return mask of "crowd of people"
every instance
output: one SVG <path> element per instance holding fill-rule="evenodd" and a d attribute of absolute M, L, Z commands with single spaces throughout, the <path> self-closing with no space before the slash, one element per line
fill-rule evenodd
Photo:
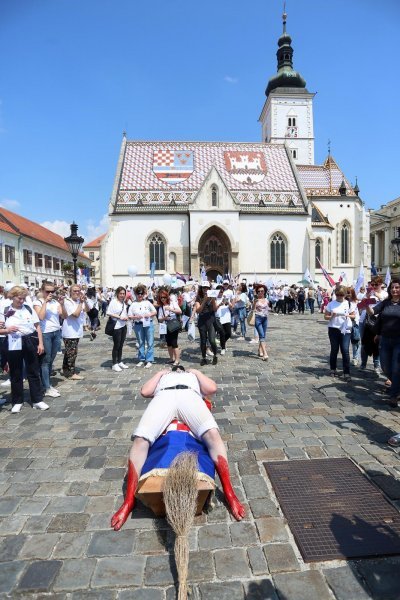
<path fill-rule="evenodd" d="M 74 381 L 82 380 L 83 376 L 76 369 L 79 342 L 86 330 L 93 342 L 100 327 L 100 318 L 107 318 L 106 331 L 112 339 L 112 372 L 121 372 L 129 367 L 123 359 L 124 345 L 129 336 L 135 336 L 137 351 L 136 367 L 150 368 L 155 360 L 155 343 L 156 323 L 161 344 L 166 346 L 168 354 L 167 363 L 173 366 L 180 365 L 179 337 L 184 331 L 193 344 L 198 337 L 200 349 L 199 362 L 204 367 L 210 358 L 213 365 L 218 364 L 218 355 L 225 356 L 228 341 L 233 337 L 258 345 L 258 358 L 268 361 L 267 341 L 268 325 L 271 316 L 314 313 L 315 303 L 327 322 L 331 350 L 329 358 L 331 378 L 338 377 L 337 358 L 341 352 L 344 381 L 350 382 L 352 367 L 364 370 L 371 356 L 375 374 L 385 373 L 385 385 L 389 406 L 396 408 L 400 399 L 400 282 L 394 278 L 386 290 L 381 277 L 377 276 L 359 290 L 339 284 L 335 288 L 325 289 L 319 286 L 279 285 L 268 286 L 261 282 L 247 284 L 246 280 L 237 283 L 227 279 L 217 284 L 207 280 L 182 282 L 180 287 L 138 285 L 134 288 L 119 286 L 116 290 L 76 284 L 58 288 L 51 282 L 46 282 L 34 293 L 24 285 L 8 284 L 0 293 L 0 339 L 1 367 L 10 377 L 0 385 L 11 387 L 12 413 L 19 412 L 23 404 L 23 379 L 28 379 L 31 404 L 41 410 L 49 409 L 42 397 L 57 397 L 61 394 L 51 383 L 55 359 L 64 343 L 62 375 Z"/>

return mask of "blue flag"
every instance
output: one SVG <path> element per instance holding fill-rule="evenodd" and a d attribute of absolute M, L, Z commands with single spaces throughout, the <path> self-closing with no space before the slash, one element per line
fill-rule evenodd
<path fill-rule="evenodd" d="M 378 274 L 374 261 L 373 263 L 372 261 L 371 266 L 371 275 L 373 276 L 377 276 Z"/>

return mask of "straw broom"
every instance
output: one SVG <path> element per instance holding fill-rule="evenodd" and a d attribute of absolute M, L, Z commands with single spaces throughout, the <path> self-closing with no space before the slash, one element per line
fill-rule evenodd
<path fill-rule="evenodd" d="M 167 519 L 176 534 L 174 551 L 179 583 L 178 600 L 187 600 L 187 581 L 189 557 L 189 548 L 188 535 L 196 513 L 198 492 L 197 485 L 197 476 L 198 466 L 196 454 L 189 452 L 182 452 L 174 459 L 166 478 L 163 493 Z"/>

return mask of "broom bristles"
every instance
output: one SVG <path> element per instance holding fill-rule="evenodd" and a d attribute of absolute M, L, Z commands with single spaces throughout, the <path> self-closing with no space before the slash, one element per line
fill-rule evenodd
<path fill-rule="evenodd" d="M 166 478 L 163 493 L 167 519 L 176 534 L 174 548 L 175 560 L 178 573 L 179 585 L 178 600 L 187 600 L 187 581 L 189 557 L 189 550 L 188 535 L 196 512 L 198 492 L 197 487 L 197 476 L 198 468 L 197 455 L 191 452 L 182 452 L 174 459 Z"/>

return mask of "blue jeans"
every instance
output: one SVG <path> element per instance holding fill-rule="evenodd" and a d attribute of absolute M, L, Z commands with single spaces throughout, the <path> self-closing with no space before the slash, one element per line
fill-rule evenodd
<path fill-rule="evenodd" d="M 135 333 L 139 344 L 138 357 L 139 362 L 154 362 L 154 326 L 152 322 L 149 327 L 143 327 L 143 325 L 140 321 L 140 323 L 135 323 L 134 326 Z"/>
<path fill-rule="evenodd" d="M 259 338 L 260 343 L 261 341 L 265 341 L 268 322 L 268 320 L 266 316 L 255 315 L 255 327 L 257 331 Z"/>
<path fill-rule="evenodd" d="M 390 397 L 395 398 L 399 395 L 400 389 L 400 342 L 399 338 L 389 338 L 381 335 L 380 340 L 380 357 L 383 371 L 387 377 L 392 383 L 389 389 Z"/>
<path fill-rule="evenodd" d="M 350 364 L 349 347 L 350 343 L 351 333 L 342 334 L 340 330 L 332 327 L 328 327 L 328 333 L 331 347 L 330 358 L 330 368 L 332 371 L 336 371 L 337 363 L 337 356 L 340 348 L 343 362 L 343 374 L 350 374 Z"/>
<path fill-rule="evenodd" d="M 241 330 L 241 334 L 244 338 L 246 334 L 246 307 L 236 309 L 238 310 L 238 316 L 240 323 Z"/>
<path fill-rule="evenodd" d="M 45 353 L 42 359 L 41 366 L 41 377 L 43 386 L 46 392 L 51 386 L 50 383 L 50 377 L 53 367 L 53 363 L 55 358 L 57 354 L 61 348 L 61 329 L 53 332 L 43 333 L 43 342 Z"/>

